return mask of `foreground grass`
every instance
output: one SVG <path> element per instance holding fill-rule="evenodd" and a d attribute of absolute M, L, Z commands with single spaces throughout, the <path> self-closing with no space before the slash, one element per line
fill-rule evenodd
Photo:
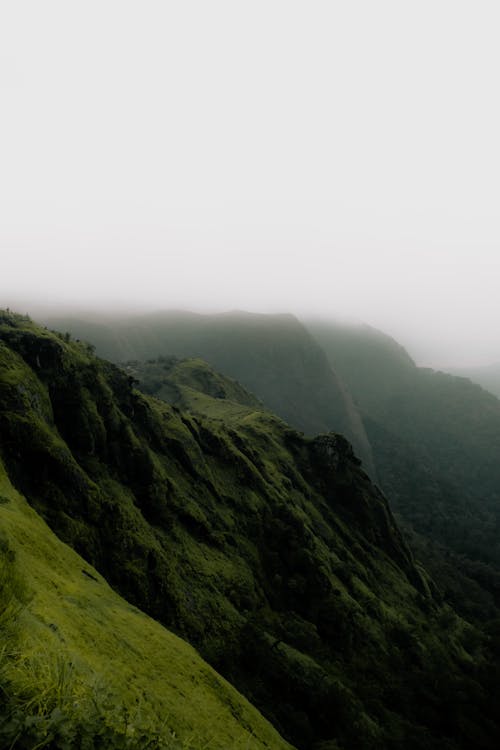
<path fill-rule="evenodd" d="M 259 750 L 264 748 L 283 749 L 290 747 L 248 702 L 201 659 L 194 649 L 118 596 L 98 573 L 55 536 L 11 485 L 0 462 L 0 527 L 2 535 L 0 554 L 0 630 L 2 637 L 0 672 L 2 691 L 0 747 L 103 747 Z"/>

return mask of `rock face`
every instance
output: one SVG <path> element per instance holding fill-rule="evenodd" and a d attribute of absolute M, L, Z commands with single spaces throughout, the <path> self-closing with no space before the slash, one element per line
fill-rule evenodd
<path fill-rule="evenodd" d="M 425 572 L 417 569 L 381 493 L 373 486 L 344 438 L 332 434 L 309 440 L 249 400 L 247 404 L 214 395 L 212 376 L 177 378 L 183 408 L 155 400 L 134 389 L 131 375 L 93 356 L 85 346 L 41 330 L 28 321 L 6 316 L 0 322 L 0 452 L 11 480 L 63 541 L 71 545 L 131 602 L 190 641 L 202 655 L 254 703 L 288 741 L 305 750 L 331 747 L 390 750 L 394 748 L 497 748 L 499 737 L 496 708 L 487 698 L 491 668 L 481 635 L 432 596 Z M 206 381 L 208 393 L 195 389 Z M 232 388 L 218 381 L 225 394 Z"/>
<path fill-rule="evenodd" d="M 364 535 L 373 542 L 390 552 L 393 559 L 397 560 L 402 569 L 408 571 L 412 570 L 412 558 L 385 500 L 380 491 L 369 482 L 355 484 L 353 480 L 352 467 L 359 464 L 350 444 L 343 436 L 330 434 L 316 437 L 311 444 L 311 462 L 314 468 L 313 482 L 318 483 L 324 496 L 334 502 L 336 510 L 349 521 L 362 528 Z M 335 488 L 333 495 L 331 488 Z"/>

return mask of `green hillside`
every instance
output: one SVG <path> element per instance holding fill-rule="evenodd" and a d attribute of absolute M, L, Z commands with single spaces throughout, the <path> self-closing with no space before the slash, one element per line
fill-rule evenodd
<path fill-rule="evenodd" d="M 416 566 L 381 493 L 370 482 L 345 439 L 333 434 L 307 439 L 259 407 L 250 396 L 248 404 L 222 397 L 205 366 L 191 362 L 173 367 L 184 408 L 155 400 L 135 390 L 132 376 L 93 356 L 87 347 L 38 328 L 28 321 L 5 313 L 0 324 L 0 450 L 8 478 L 52 528 L 130 602 L 189 641 L 295 745 L 304 750 L 361 749 L 365 750 L 497 748 L 500 735 L 494 686 L 497 673 L 490 639 L 445 605 L 423 568 Z M 264 743 L 267 729 L 255 713 L 247 720 L 234 692 L 233 722 L 226 730 L 251 729 Z M 91 586 L 105 586 L 89 567 L 82 568 L 99 580 L 89 579 L 78 562 L 77 580 Z M 123 614 L 123 641 L 131 643 L 134 637 Z M 234 386 L 221 378 L 218 385 L 227 395 Z M 188 727 L 203 734 L 206 725 L 200 708 L 200 726 Z M 180 710 L 175 726 L 187 728 Z M 139 671 L 147 682 L 147 658 Z M 135 610 L 129 617 L 148 624 Z M 215 698 L 221 683 L 213 676 Z"/>
<path fill-rule="evenodd" d="M 450 530 L 463 529 L 468 526 L 473 528 L 479 520 L 473 509 L 463 503 L 457 507 L 444 507 L 439 493 L 444 494 L 445 483 L 430 472 L 426 459 L 371 419 L 365 418 L 387 481 L 398 478 L 398 484 L 393 488 L 396 493 L 401 486 L 413 500 L 414 523 L 411 531 L 405 526 L 409 543 L 419 560 L 425 561 L 446 600 L 460 612 L 478 622 L 484 622 L 484 618 L 500 617 L 500 572 L 489 565 L 453 552 L 445 545 L 436 544 L 436 528 L 441 529 L 443 538 L 452 535 Z M 162 358 L 157 361 L 128 363 L 126 371 L 137 379 L 139 388 L 183 409 L 228 421 L 241 416 L 249 402 L 249 396 L 238 384 L 214 371 L 201 360 L 183 360 Z M 429 536 L 415 532 L 415 526 L 433 531 Z M 395 494 L 394 505 L 400 503 L 401 494 Z M 264 408 L 253 399 L 254 408 Z"/>
<path fill-rule="evenodd" d="M 60 541 L 13 487 L 0 462 L 0 626 L 3 648 L 0 652 L 0 674 L 3 693 L 0 705 L 0 747 L 32 748 L 45 747 L 166 748 L 170 750 L 213 748 L 270 749 L 289 747 L 250 704 L 208 666 L 190 646 L 117 595 L 95 569 Z"/>
<path fill-rule="evenodd" d="M 68 318 L 47 320 L 50 327 L 66 331 L 83 340 L 92 342 L 98 354 L 116 363 L 169 356 L 202 358 L 222 373 L 238 381 L 273 411 L 294 427 L 310 436 L 333 429 L 347 436 L 369 472 L 373 475 L 373 463 L 370 448 L 362 422 L 349 394 L 330 366 L 324 353 L 300 322 L 293 315 L 268 315 L 237 312 L 215 315 L 202 315 L 185 312 L 164 312 L 159 314 L 91 321 Z"/>
<path fill-rule="evenodd" d="M 241 386 L 238 382 L 219 373 L 201 359 L 180 359 L 176 357 L 160 357 L 156 360 L 140 361 L 136 360 L 124 363 L 123 368 L 130 376 L 137 380 L 137 384 L 143 392 L 153 396 L 183 409 L 192 409 L 199 399 L 203 409 L 210 403 L 213 407 L 222 406 L 222 416 L 226 418 L 235 409 L 242 414 L 247 412 L 246 406 L 261 412 L 267 411 L 261 402 Z M 216 409 L 215 416 L 219 416 L 219 410 Z"/>

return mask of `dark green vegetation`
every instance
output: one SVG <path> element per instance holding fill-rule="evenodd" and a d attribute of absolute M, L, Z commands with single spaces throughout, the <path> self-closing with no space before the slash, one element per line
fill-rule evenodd
<path fill-rule="evenodd" d="M 323 352 L 301 323 L 293 315 L 263 315 L 238 312 L 219 315 L 201 315 L 184 312 L 167 312 L 126 319 L 112 319 L 95 323 L 74 319 L 57 319 L 49 321 L 49 325 L 59 330 L 69 330 L 71 334 L 95 345 L 97 354 L 116 363 L 132 360 L 145 360 L 162 355 L 203 358 L 219 371 L 237 380 L 260 399 L 267 407 L 294 427 L 310 436 L 331 430 L 342 433 L 351 441 L 369 472 L 373 470 L 371 452 L 362 422 L 348 392 L 337 377 Z"/>
<path fill-rule="evenodd" d="M 126 372 L 135 379 L 141 391 L 183 409 L 193 410 L 198 398 L 202 409 L 208 409 L 210 405 L 218 407 L 220 401 L 224 401 L 222 416 L 227 417 L 227 410 L 232 407 L 244 412 L 240 407 L 250 407 L 256 411 L 267 411 L 258 399 L 243 388 L 238 382 L 220 374 L 201 359 L 180 359 L 176 357 L 160 356 L 157 360 L 139 361 L 131 361 L 122 365 Z M 207 400 L 204 396 L 209 396 L 212 400 Z"/>
<path fill-rule="evenodd" d="M 290 746 L 237 691 L 222 679 L 187 644 L 119 597 L 90 565 L 58 539 L 13 486 L 0 457 L 0 748 L 84 748 L 201 750 L 209 746 L 239 750 L 285 750 Z M 68 483 L 74 483 L 73 500 L 88 479 L 79 471 L 57 429 L 47 389 L 32 375 L 22 359 L 0 340 L 1 448 L 8 455 L 10 428 L 31 437 L 17 460 L 42 491 L 57 462 Z M 35 347 L 40 364 L 53 348 L 54 338 L 38 331 L 26 321 L 3 315 L 1 324 L 24 326 L 25 345 Z M 76 367 L 89 361 L 77 347 L 66 353 L 65 364 Z M 34 456 L 41 458 L 46 450 L 46 475 Z"/>
<path fill-rule="evenodd" d="M 68 320 L 63 323 L 78 335 L 91 337 L 102 353 L 120 360 L 128 352 L 140 357 L 178 354 L 205 357 L 227 374 L 237 377 L 255 392 L 265 404 L 295 426 L 311 434 L 333 428 L 349 436 L 368 473 L 385 490 L 393 509 L 408 527 L 447 551 L 465 577 L 466 589 L 470 591 L 471 575 L 493 606 L 499 605 L 497 574 L 500 570 L 500 461 L 500 402 L 466 380 L 417 367 L 403 348 L 390 337 L 367 326 L 349 326 L 315 322 L 307 325 L 341 379 L 334 375 L 337 386 L 325 390 L 324 361 L 292 316 L 246 316 L 240 313 L 215 316 L 169 313 L 93 324 Z M 149 369 L 147 389 L 168 401 L 174 396 L 160 390 Z M 314 418 L 304 426 L 304 415 L 320 415 L 324 406 L 324 420 Z M 464 596 L 465 611 L 476 610 L 476 604 Z M 315 366 L 311 368 L 310 351 L 315 351 Z M 458 601 L 450 588 L 451 601 Z M 269 388 L 270 378 L 275 387 Z"/>
<path fill-rule="evenodd" d="M 131 602 L 188 640 L 298 747 L 316 749 L 497 748 L 499 737 L 492 642 L 444 604 L 424 570 L 415 564 L 382 496 L 365 475 L 346 440 L 336 434 L 307 439 L 261 408 L 255 400 L 199 362 L 162 362 L 179 406 L 163 403 L 134 390 L 132 376 L 93 356 L 85 345 L 73 343 L 13 316 L 3 315 L 0 325 L 0 449 L 9 479 L 50 527 Z M 253 729 L 233 698 L 232 713 L 242 726 Z M 93 585 L 103 580 L 87 567 L 83 579 Z M 232 747 L 215 739 L 214 748 Z"/>
<path fill-rule="evenodd" d="M 387 336 L 368 327 L 350 327 L 311 323 L 310 328 L 348 386 L 362 414 L 374 455 L 379 481 L 390 499 L 392 508 L 417 532 L 437 544 L 436 549 L 450 556 L 461 572 L 487 590 L 490 602 L 500 606 L 499 571 L 500 567 L 500 401 L 467 379 L 417 367 L 403 349 Z M 450 594 L 457 603 L 455 587 L 450 586 Z"/>
<path fill-rule="evenodd" d="M 308 323 L 308 328 L 317 343 L 292 316 L 270 316 L 235 313 L 213 317 L 185 313 L 168 313 L 110 321 L 95 324 L 72 320 L 59 321 L 75 334 L 92 341 L 100 353 L 115 360 L 156 358 L 161 355 L 196 356 L 211 362 L 218 370 L 238 380 L 291 425 L 311 435 L 332 429 L 348 436 L 368 473 L 385 491 L 394 510 L 418 532 L 471 560 L 500 567 L 500 402 L 467 380 L 417 367 L 403 348 L 388 336 L 367 326 L 348 326 L 329 323 Z M 151 380 L 148 391 L 168 400 L 170 396 L 159 391 Z"/>
<path fill-rule="evenodd" d="M 243 750 L 285 750 L 289 747 L 255 709 L 201 659 L 194 649 L 120 598 L 94 569 L 52 533 L 40 517 L 13 488 L 0 461 L 0 601 L 0 748 L 39 748 L 103 748 L 139 750 L 158 747 L 167 750 L 201 750 L 209 745 Z"/>
<path fill-rule="evenodd" d="M 363 413 L 376 417 L 395 393 L 403 387 L 412 377 L 416 368 L 415 364 L 404 348 L 389 336 L 367 325 L 345 325 L 328 322 L 308 322 L 307 327 L 326 354 L 330 363 L 335 362 L 340 376 L 349 387 L 354 400 Z"/>

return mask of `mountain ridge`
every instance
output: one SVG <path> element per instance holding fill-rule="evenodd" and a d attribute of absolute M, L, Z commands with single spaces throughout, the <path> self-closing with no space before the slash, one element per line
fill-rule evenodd
<path fill-rule="evenodd" d="M 54 318 L 44 321 L 52 327 L 70 331 L 72 335 L 93 342 L 98 354 L 117 363 L 133 360 L 144 360 L 164 355 L 202 358 L 225 374 L 237 380 L 264 402 L 266 406 L 296 428 L 310 435 L 332 430 L 345 434 L 352 443 L 371 475 L 376 476 L 373 460 L 364 427 L 348 391 L 339 379 L 321 349 L 296 317 L 288 313 L 275 315 L 241 312 L 210 315 L 197 313 L 164 311 L 157 313 L 104 322 L 100 325 L 70 318 Z"/>

